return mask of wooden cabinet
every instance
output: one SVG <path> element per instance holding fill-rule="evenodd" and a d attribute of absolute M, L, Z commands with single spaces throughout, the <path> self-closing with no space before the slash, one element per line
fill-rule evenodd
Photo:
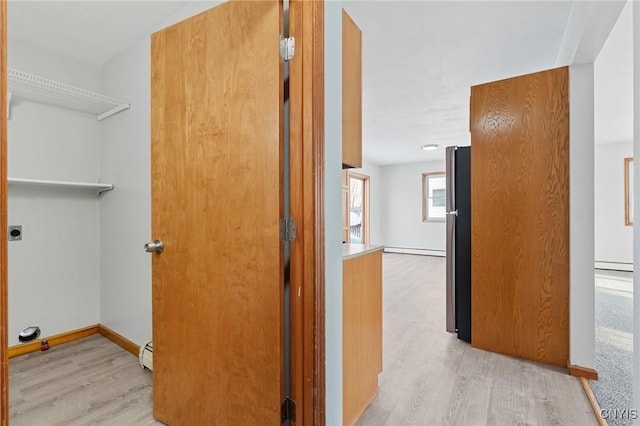
<path fill-rule="evenodd" d="M 343 265 L 343 425 L 353 425 L 376 395 L 378 387 L 378 376 L 382 369 L 382 249 L 344 260 Z"/>
<path fill-rule="evenodd" d="M 343 9 L 342 22 L 343 48 L 342 53 L 342 100 L 343 104 L 342 135 L 342 158 L 343 168 L 362 168 L 362 34 L 360 30 L 348 14 Z"/>

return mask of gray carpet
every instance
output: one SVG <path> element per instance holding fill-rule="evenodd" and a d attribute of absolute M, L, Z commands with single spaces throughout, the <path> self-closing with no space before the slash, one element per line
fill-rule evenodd
<path fill-rule="evenodd" d="M 598 381 L 591 380 L 590 384 L 601 409 L 606 411 L 608 424 L 613 426 L 622 425 L 632 425 L 633 423 L 625 409 L 629 410 L 633 409 L 632 386 L 633 309 L 633 278 L 631 272 L 596 270 L 596 291 L 595 295 L 596 335 L 595 362 L 599 377 Z"/>

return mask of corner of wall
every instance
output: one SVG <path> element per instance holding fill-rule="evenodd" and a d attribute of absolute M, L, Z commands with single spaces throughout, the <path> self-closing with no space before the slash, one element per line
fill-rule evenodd
<path fill-rule="evenodd" d="M 570 294 L 569 298 L 570 330 L 570 363 L 581 367 L 594 368 L 595 364 L 595 299 L 594 276 L 594 154 L 594 84 L 593 63 L 581 65 L 573 65 L 569 67 L 569 101 L 570 109 L 569 122 L 570 132 L 569 151 L 570 211 L 569 215 L 570 231 Z"/>

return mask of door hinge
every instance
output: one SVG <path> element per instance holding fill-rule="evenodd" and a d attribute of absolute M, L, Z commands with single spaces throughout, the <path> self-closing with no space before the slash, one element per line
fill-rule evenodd
<path fill-rule="evenodd" d="M 282 404 L 281 409 L 281 423 L 285 423 L 287 421 L 292 421 L 292 422 L 296 421 L 296 405 L 295 401 L 288 397 L 286 397 Z"/>
<path fill-rule="evenodd" d="M 296 223 L 294 219 L 280 219 L 280 239 L 283 241 L 291 241 L 295 240 L 296 236 Z"/>
<path fill-rule="evenodd" d="M 285 61 L 290 61 L 294 57 L 295 51 L 295 37 L 290 37 L 286 38 L 281 35 L 280 38 L 280 54 L 281 58 Z"/>

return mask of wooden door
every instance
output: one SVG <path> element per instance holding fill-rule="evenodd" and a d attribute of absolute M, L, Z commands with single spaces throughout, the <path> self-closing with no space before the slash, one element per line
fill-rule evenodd
<path fill-rule="evenodd" d="M 279 221 L 282 216 L 282 126 L 283 84 L 279 45 L 282 23 L 282 7 L 278 1 L 232 1 L 211 9 L 152 35 L 152 238 L 163 240 L 164 250 L 153 256 L 154 417 L 170 425 L 250 424 L 280 424 L 280 409 L 283 396 L 283 271 Z"/>
<path fill-rule="evenodd" d="M 474 347 L 565 367 L 569 354 L 569 130 L 568 69 L 566 67 L 471 87 L 472 273 L 472 342 Z"/>

